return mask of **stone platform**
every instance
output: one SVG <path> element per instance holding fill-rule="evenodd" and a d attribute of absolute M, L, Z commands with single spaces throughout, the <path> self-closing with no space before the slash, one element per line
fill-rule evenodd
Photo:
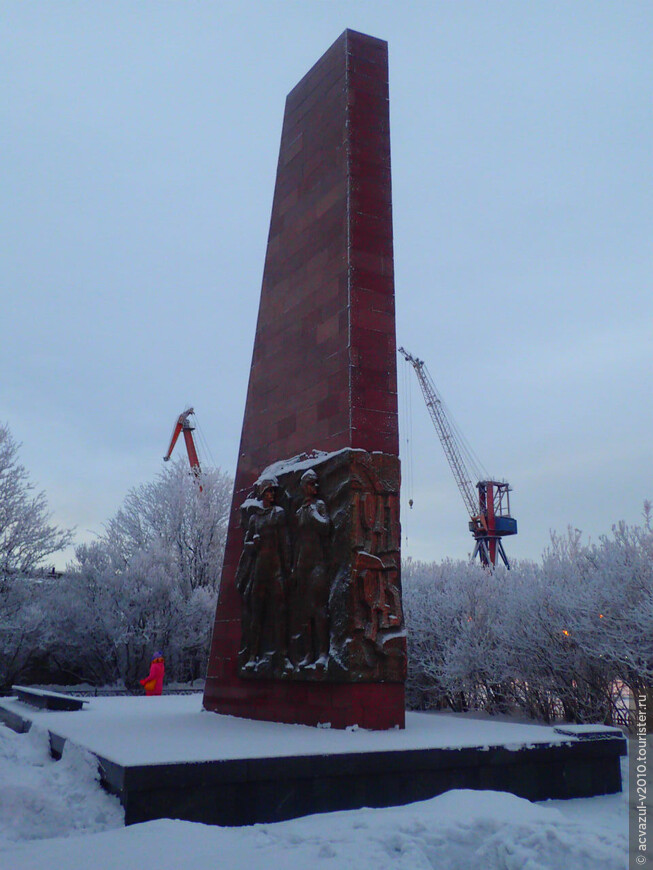
<path fill-rule="evenodd" d="M 97 755 L 104 787 L 121 797 L 127 825 L 163 817 L 223 825 L 238 825 L 278 821 L 319 812 L 398 805 L 423 800 L 456 788 L 503 790 L 531 800 L 587 797 L 621 790 L 620 757 L 626 754 L 626 741 L 618 729 L 578 725 L 565 735 L 554 728 L 452 714 L 407 713 L 406 728 L 376 733 L 353 728 L 347 731 L 246 720 L 203 712 L 199 695 L 152 698 L 92 698 L 86 710 L 62 713 L 35 709 L 11 698 L 0 702 L 0 719 L 16 730 L 27 730 L 33 722 L 49 731 L 53 754 L 60 755 L 67 739 Z"/>

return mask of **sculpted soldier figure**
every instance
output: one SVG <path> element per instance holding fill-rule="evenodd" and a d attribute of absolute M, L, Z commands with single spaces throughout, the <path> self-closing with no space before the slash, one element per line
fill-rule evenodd
<path fill-rule="evenodd" d="M 303 659 L 298 663 L 301 668 L 315 664 L 321 668 L 326 665 L 329 652 L 329 617 L 328 613 L 329 585 L 327 551 L 330 529 L 330 519 L 325 502 L 318 498 L 318 479 L 314 470 L 307 470 L 300 481 L 305 500 L 296 512 L 297 527 L 296 555 L 293 573 L 293 605 L 295 629 L 294 640 L 304 653 Z"/>
<path fill-rule="evenodd" d="M 259 481 L 257 485 L 257 496 L 262 503 L 262 507 L 255 507 L 250 517 L 244 541 L 244 548 L 238 567 L 236 579 L 237 587 L 243 598 L 242 630 L 245 650 L 248 656 L 245 668 L 254 668 L 261 657 L 262 636 L 264 624 L 271 624 L 274 637 L 274 651 L 282 667 L 287 663 L 287 636 L 285 586 L 290 560 L 290 551 L 285 510 L 275 503 L 278 482 L 273 476 Z"/>

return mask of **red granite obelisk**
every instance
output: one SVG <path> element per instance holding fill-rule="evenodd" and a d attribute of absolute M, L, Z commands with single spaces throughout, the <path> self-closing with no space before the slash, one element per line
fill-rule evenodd
<path fill-rule="evenodd" d="M 387 728 L 404 725 L 404 688 L 402 680 L 380 682 L 248 680 L 239 672 L 238 652 L 241 641 L 241 601 L 234 580 L 243 545 L 239 509 L 263 468 L 279 460 L 314 450 L 332 452 L 350 448 L 398 457 L 398 442 L 387 43 L 347 29 L 287 96 L 258 318 L 223 570 L 204 696 L 205 709 L 244 717 L 309 724 L 330 723 L 334 727 Z"/>

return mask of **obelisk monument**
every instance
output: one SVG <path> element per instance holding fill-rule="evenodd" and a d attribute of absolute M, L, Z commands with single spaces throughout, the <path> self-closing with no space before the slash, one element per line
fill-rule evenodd
<path fill-rule="evenodd" d="M 401 602 L 397 396 L 387 43 L 347 29 L 287 96 L 256 332 L 221 583 L 204 696 L 205 709 L 244 717 L 338 727 L 390 728 L 404 725 L 405 638 Z"/>

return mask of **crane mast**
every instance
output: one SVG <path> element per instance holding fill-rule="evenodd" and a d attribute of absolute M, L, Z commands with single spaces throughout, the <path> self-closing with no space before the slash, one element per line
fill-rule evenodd
<path fill-rule="evenodd" d="M 472 559 L 478 556 L 484 565 L 495 565 L 498 555 L 506 566 L 510 567 L 502 542 L 502 537 L 517 534 L 517 522 L 511 517 L 509 499 L 510 485 L 504 481 L 486 480 L 478 481 L 474 488 L 462 454 L 459 442 L 445 413 L 442 401 L 424 362 L 400 347 L 399 351 L 414 368 L 426 405 L 470 518 L 469 529 L 476 540 Z"/>

